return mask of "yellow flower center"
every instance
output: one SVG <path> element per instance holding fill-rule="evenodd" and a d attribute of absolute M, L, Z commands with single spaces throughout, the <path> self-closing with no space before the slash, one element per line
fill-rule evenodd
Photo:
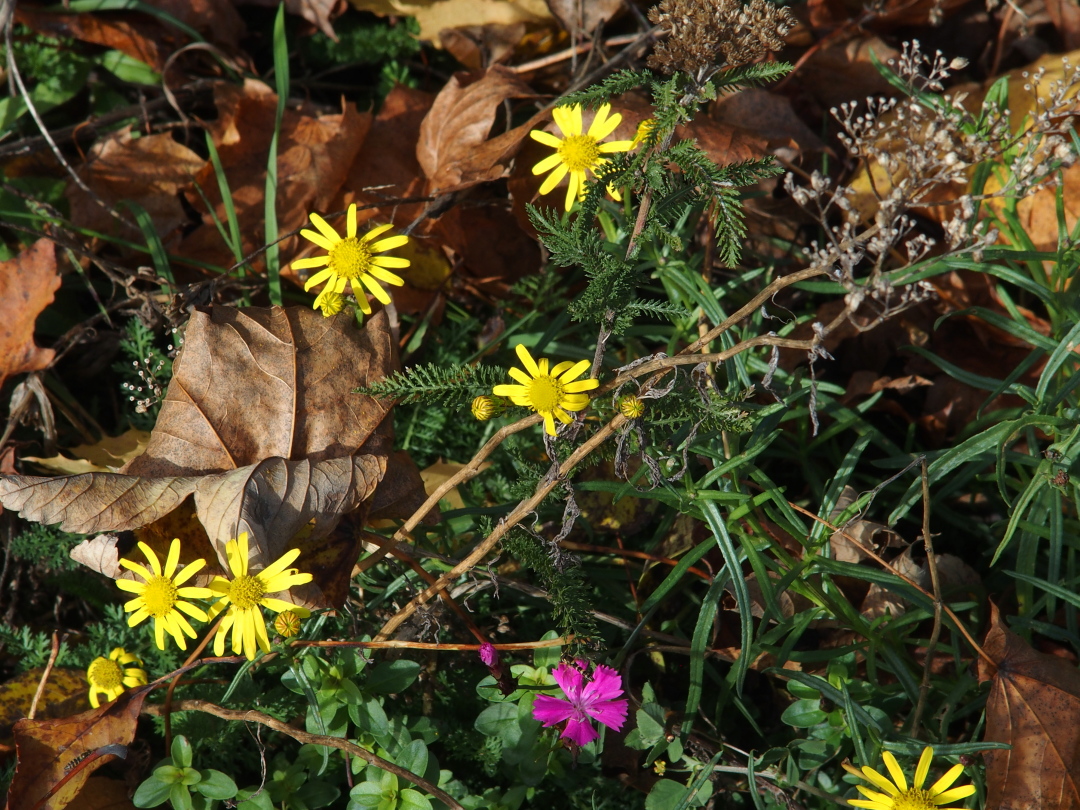
<path fill-rule="evenodd" d="M 116 662 L 107 658 L 99 657 L 92 662 L 88 670 L 88 679 L 93 686 L 105 690 L 112 690 L 122 687 L 123 672 L 121 666 Z"/>
<path fill-rule="evenodd" d="M 342 239 L 329 251 L 329 267 L 339 276 L 351 279 L 355 279 L 368 272 L 371 265 L 372 253 L 368 245 L 356 237 L 347 237 Z"/>
<path fill-rule="evenodd" d="M 893 798 L 893 810 L 937 810 L 928 791 L 919 789 L 912 788 Z"/>
<path fill-rule="evenodd" d="M 255 576 L 246 575 L 235 578 L 230 584 L 227 598 L 240 610 L 246 610 L 258 607 L 266 591 L 263 582 Z"/>
<path fill-rule="evenodd" d="M 528 391 L 528 397 L 532 408 L 539 412 L 550 412 L 557 408 L 564 398 L 564 388 L 557 378 L 547 375 L 541 375 L 531 380 Z"/>
<path fill-rule="evenodd" d="M 563 162 L 573 172 L 580 172 L 593 167 L 598 161 L 600 157 L 599 144 L 597 140 L 589 135 L 581 134 L 566 137 L 557 151 Z"/>
<path fill-rule="evenodd" d="M 156 619 L 165 617 L 174 609 L 178 596 L 177 588 L 171 579 L 161 576 L 154 576 L 148 581 L 142 596 L 143 602 L 148 613 Z"/>

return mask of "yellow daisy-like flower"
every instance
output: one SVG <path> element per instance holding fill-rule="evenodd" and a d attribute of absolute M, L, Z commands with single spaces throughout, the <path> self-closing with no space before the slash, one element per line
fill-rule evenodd
<path fill-rule="evenodd" d="M 142 542 L 137 543 L 151 565 L 152 572 L 142 565 L 125 559 L 119 560 L 119 564 L 142 577 L 144 582 L 122 579 L 116 580 L 117 588 L 137 595 L 125 604 L 124 610 L 132 613 L 128 620 L 129 626 L 135 626 L 151 616 L 154 620 L 155 639 L 158 649 L 165 649 L 164 632 L 168 631 L 182 651 L 187 649 L 184 634 L 195 639 L 196 633 L 180 611 L 201 621 L 207 621 L 207 613 L 183 599 L 210 598 L 214 593 L 205 587 L 179 587 L 205 566 L 205 560 L 197 559 L 176 573 L 180 552 L 180 539 L 174 539 L 171 544 L 164 570 L 154 550 Z"/>
<path fill-rule="evenodd" d="M 327 251 L 327 255 L 299 259 L 292 262 L 293 270 L 324 268 L 310 277 L 304 286 L 305 292 L 326 281 L 326 286 L 315 303 L 315 308 L 324 307 L 330 303 L 326 293 L 342 294 L 348 284 L 365 316 L 372 312 L 365 290 L 385 306 L 392 299 L 379 282 L 401 287 L 405 281 L 389 270 L 409 267 L 410 261 L 403 258 L 375 255 L 405 245 L 409 237 L 397 235 L 373 241 L 393 226 L 387 225 L 375 227 L 360 238 L 356 236 L 357 226 L 356 203 L 348 208 L 345 238 L 340 236 L 320 215 L 312 212 L 309 217 L 319 231 L 307 229 L 301 230 L 301 235 Z"/>
<path fill-rule="evenodd" d="M 975 793 L 976 789 L 972 784 L 949 789 L 963 771 L 963 765 L 956 764 L 928 789 L 923 788 L 933 757 L 933 748 L 927 745 L 923 750 L 916 768 L 913 783 L 910 788 L 894 755 L 886 750 L 882 756 L 893 781 L 867 766 L 863 766 L 860 771 L 844 762 L 844 768 L 850 773 L 871 783 L 883 792 L 876 792 L 858 784 L 857 789 L 866 799 L 849 800 L 850 805 L 871 810 L 939 810 L 942 806 L 965 798 Z"/>
<path fill-rule="evenodd" d="M 317 297 L 312 307 L 317 310 L 321 309 L 324 317 L 330 317 L 338 313 L 344 308 L 345 302 L 344 296 L 332 290 L 329 284 Z"/>
<path fill-rule="evenodd" d="M 583 131 L 582 109 L 580 105 L 553 108 L 552 114 L 556 124 L 565 137 L 561 138 L 544 130 L 534 130 L 529 133 L 534 140 L 556 149 L 556 153 L 542 160 L 533 167 L 532 172 L 536 176 L 551 171 L 539 190 L 541 195 L 549 194 L 569 172 L 570 177 L 565 203 L 566 211 L 571 210 L 574 200 L 584 196 L 584 185 L 588 174 L 607 161 L 602 154 L 629 151 L 634 144 L 629 140 L 600 143 L 621 124 L 622 115 L 618 113 L 610 116 L 611 104 L 604 104 L 597 111 L 587 133 Z M 609 186 L 609 191 L 616 200 L 622 199 L 617 191 Z"/>
<path fill-rule="evenodd" d="M 232 651 L 236 654 L 245 654 L 249 660 L 254 659 L 257 648 L 267 652 L 271 650 L 261 607 L 266 607 L 277 613 L 290 611 L 303 619 L 311 614 L 307 609 L 265 594 L 287 591 L 294 586 L 310 582 L 313 576 L 287 567 L 300 555 L 299 549 L 289 550 L 270 566 L 255 574 L 249 574 L 248 561 L 248 535 L 244 531 L 237 539 L 226 542 L 226 553 L 233 580 L 218 576 L 209 584 L 213 594 L 222 597 L 208 610 L 210 621 L 227 608 L 227 612 L 217 631 L 214 644 L 215 655 L 223 656 L 226 636 L 232 628 Z"/>
<path fill-rule="evenodd" d="M 521 385 L 497 385 L 492 390 L 496 396 L 509 398 L 516 405 L 527 407 L 543 416 L 547 435 L 556 436 L 554 417 L 566 424 L 572 421 L 568 411 L 582 411 L 589 405 L 590 397 L 582 392 L 598 388 L 600 382 L 592 378 L 573 382 L 590 368 L 589 360 L 561 362 L 549 371 L 549 361 L 543 358 L 536 363 L 524 345 L 518 344 L 515 352 L 527 372 L 512 367 L 508 374 Z"/>
<path fill-rule="evenodd" d="M 93 660 L 87 670 L 86 677 L 90 685 L 89 700 L 92 708 L 99 708 L 100 704 L 98 694 L 104 694 L 107 703 L 115 700 L 125 689 L 144 685 L 148 683 L 147 673 L 141 667 L 143 661 L 120 646 L 112 650 L 108 658 L 98 657 Z M 123 668 L 128 664 L 137 663 L 137 667 Z"/>

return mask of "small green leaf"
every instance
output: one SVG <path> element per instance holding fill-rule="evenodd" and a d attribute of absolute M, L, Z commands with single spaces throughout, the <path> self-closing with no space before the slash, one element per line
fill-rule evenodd
<path fill-rule="evenodd" d="M 432 810 L 432 805 L 429 799 L 419 792 L 412 789 L 403 789 L 399 796 L 399 806 L 400 810 Z"/>
<path fill-rule="evenodd" d="M 222 800 L 232 798 L 237 795 L 238 788 L 233 780 L 223 772 L 211 769 L 200 771 L 201 780 L 196 787 L 198 792 L 210 799 Z"/>
<path fill-rule="evenodd" d="M 420 664 L 410 660 L 401 659 L 393 661 L 380 663 L 370 673 L 364 685 L 367 691 L 377 694 L 394 694 L 402 692 L 415 681 L 420 669 Z"/>
<path fill-rule="evenodd" d="M 162 804 L 168 799 L 171 788 L 171 784 L 156 778 L 156 773 L 140 784 L 132 799 L 132 803 L 138 808 L 151 808 Z"/>
<path fill-rule="evenodd" d="M 820 709 L 820 700 L 812 699 L 800 699 L 788 706 L 781 718 L 782 722 L 797 728 L 806 728 L 818 725 L 826 720 L 828 714 Z"/>
<path fill-rule="evenodd" d="M 189 743 L 183 735 L 179 735 L 174 738 L 171 749 L 171 757 L 174 765 L 181 768 L 186 768 L 191 766 L 192 762 L 192 749 Z"/>

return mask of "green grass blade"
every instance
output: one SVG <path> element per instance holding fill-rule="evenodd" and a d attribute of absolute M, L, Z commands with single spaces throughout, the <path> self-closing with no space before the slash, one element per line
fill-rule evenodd
<path fill-rule="evenodd" d="M 277 242 L 279 234 L 276 204 L 278 184 L 277 160 L 279 139 L 290 85 L 288 49 L 284 25 L 285 6 L 280 4 L 274 23 L 273 46 L 276 88 L 278 96 L 274 130 L 271 141 L 267 165 L 265 196 L 265 235 L 267 247 L 265 255 L 269 296 L 272 304 L 280 306 L 282 302 L 280 251 Z"/>
<path fill-rule="evenodd" d="M 233 253 L 236 263 L 240 263 L 243 259 L 241 234 L 235 206 L 230 187 L 222 165 L 218 151 L 209 132 L 205 133 L 207 146 L 224 206 L 230 234 L 226 237 L 222 232 L 223 237 Z M 243 275 L 242 269 L 238 268 L 238 274 Z M 215 213 L 214 218 L 217 224 L 217 218 Z"/>
<path fill-rule="evenodd" d="M 725 566 L 730 575 L 740 617 L 741 652 L 731 671 L 735 681 L 737 694 L 741 694 L 744 679 L 752 657 L 751 653 L 753 629 L 749 589 L 743 576 L 739 556 L 733 544 L 725 522 L 715 502 L 701 503 L 702 513 L 711 530 L 725 560 Z"/>
<path fill-rule="evenodd" d="M 157 232 L 152 219 L 147 211 L 138 203 L 125 199 L 121 204 L 129 208 L 132 212 L 146 240 L 155 269 L 159 276 L 167 280 L 168 284 L 162 286 L 162 292 L 171 293 L 175 287 L 175 279 L 169 261 L 167 252 Z"/>

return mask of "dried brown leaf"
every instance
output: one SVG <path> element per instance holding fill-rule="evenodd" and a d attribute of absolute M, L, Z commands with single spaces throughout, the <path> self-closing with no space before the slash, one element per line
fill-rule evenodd
<path fill-rule="evenodd" d="M 440 31 L 453 27 L 492 24 L 536 23 L 552 19 L 544 0 L 349 0 L 354 7 L 383 16 L 414 16 L 420 27 L 420 38 L 437 42 Z"/>
<path fill-rule="evenodd" d="M 155 225 L 155 230 L 168 247 L 179 242 L 181 228 L 190 221 L 178 194 L 189 185 L 191 177 L 201 170 L 206 162 L 192 150 L 174 140 L 170 133 L 132 137 L 132 127 L 128 126 L 106 136 L 91 148 L 86 163 L 77 171 L 85 184 L 112 209 L 123 210 L 122 201 L 134 201 L 149 213 Z M 139 233 L 132 225 L 126 228 L 81 187 L 73 182 L 68 185 L 66 193 L 71 206 L 72 221 L 80 227 L 100 232 L 130 237 Z"/>
<path fill-rule="evenodd" d="M 304 226 L 311 210 L 327 213 L 364 141 L 371 124 L 370 113 L 359 113 L 351 102 L 345 104 L 342 113 L 317 117 L 292 109 L 285 110 L 278 145 L 278 184 L 276 192 L 279 231 L 283 233 Z M 215 87 L 215 101 L 220 116 L 209 127 L 231 190 L 242 237 L 241 251 L 246 255 L 264 245 L 266 157 L 274 130 L 277 96 L 263 83 L 248 79 L 242 87 L 223 82 Z M 235 262 L 198 192 L 189 190 L 186 198 L 195 209 L 203 213 L 203 224 L 183 239 L 176 252 L 180 255 L 226 268 Z M 227 219 L 214 168 L 208 162 L 194 178 L 223 223 Z M 284 256 L 290 256 L 298 247 L 298 237 L 290 237 L 281 243 Z M 288 278 L 292 273 L 286 264 L 282 274 Z"/>
<path fill-rule="evenodd" d="M 987 781 L 987 810 L 1017 810 L 1031 808 L 1043 810 L 1074 810 L 1080 806 L 1080 670 L 1070 662 L 1035 651 L 1022 639 L 1007 628 L 996 606 L 992 605 L 991 626 L 983 642 L 983 649 L 994 662 L 994 666 L 979 660 L 979 681 L 991 681 L 986 707 L 985 741 L 1009 743 L 1012 750 L 993 749 L 985 753 Z"/>
<path fill-rule="evenodd" d="M 9 376 L 48 367 L 55 355 L 54 350 L 38 348 L 33 340 L 34 326 L 38 315 L 53 301 L 55 291 L 60 287 L 60 278 L 56 268 L 55 248 L 51 240 L 42 238 L 10 260 L 0 263 L 0 388 Z"/>
<path fill-rule="evenodd" d="M 547 0 L 547 4 L 552 14 L 565 29 L 576 35 L 591 33 L 600 25 L 613 18 L 621 9 L 623 5 L 622 0 Z"/>
<path fill-rule="evenodd" d="M 489 140 L 489 134 L 498 111 L 505 99 L 529 97 L 534 95 L 530 88 L 512 72 L 500 66 L 495 66 L 478 76 L 474 74 L 455 74 L 438 95 L 420 127 L 420 136 L 416 148 L 417 160 L 429 180 L 429 192 L 434 193 L 452 188 L 458 189 L 503 176 L 506 171 L 505 161 L 516 145 L 527 136 L 529 123 Z"/>
<path fill-rule="evenodd" d="M 75 765 L 107 746 L 116 746 L 119 752 L 133 740 L 142 703 L 150 691 L 149 686 L 126 691 L 116 700 L 97 709 L 68 717 L 49 720 L 20 720 L 15 727 L 15 739 L 18 761 L 8 797 L 9 810 L 59 810 L 72 801 L 92 772 L 113 758 L 105 755 L 89 759 L 76 770 Z M 61 787 L 55 788 L 69 773 L 74 775 Z"/>
<path fill-rule="evenodd" d="M 121 473 L 100 473 L 52 478 L 0 477 L 0 501 L 30 519 L 82 533 L 134 530 L 163 519 L 193 495 L 195 513 L 222 568 L 225 543 L 246 530 L 252 539 L 251 561 L 256 567 L 267 566 L 293 544 L 301 530 L 310 549 L 329 536 L 341 517 L 372 495 L 385 473 L 391 437 L 386 407 L 376 399 L 350 393 L 353 387 L 385 377 L 397 364 L 385 312 L 370 318 L 362 330 L 356 329 L 350 314 L 328 319 L 307 308 L 274 309 L 215 307 L 194 312 L 160 415 L 145 452 L 125 466 Z M 329 606 L 322 591 L 340 592 L 340 565 L 317 577 L 315 584 L 297 595 L 306 605 Z M 326 551 L 335 560 L 342 551 Z M 176 533 L 156 538 L 163 543 Z M 107 556 L 101 570 L 112 566 Z"/>

